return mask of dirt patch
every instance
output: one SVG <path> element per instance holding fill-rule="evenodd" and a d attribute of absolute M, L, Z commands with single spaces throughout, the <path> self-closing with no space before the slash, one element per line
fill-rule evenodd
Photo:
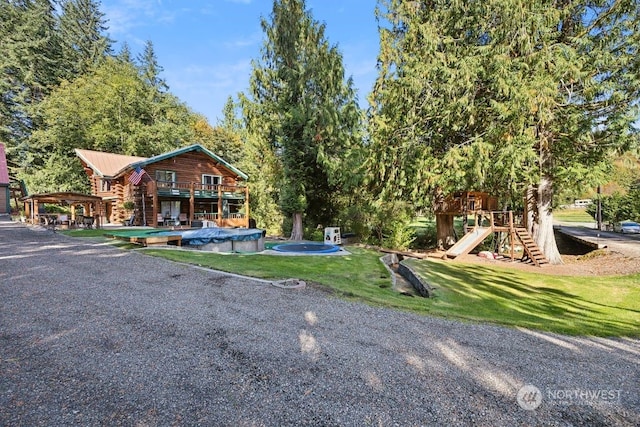
<path fill-rule="evenodd" d="M 546 265 L 542 267 L 537 267 L 531 264 L 524 263 L 517 260 L 513 262 L 508 258 L 500 260 L 491 260 L 471 254 L 460 257 L 450 262 L 461 262 L 498 265 L 539 274 L 577 276 L 601 276 L 624 275 L 640 273 L 640 258 L 636 257 L 627 257 L 619 253 L 605 249 L 601 249 L 582 255 L 562 255 L 563 264 L 559 265 Z M 433 256 L 439 256 L 434 253 Z"/>

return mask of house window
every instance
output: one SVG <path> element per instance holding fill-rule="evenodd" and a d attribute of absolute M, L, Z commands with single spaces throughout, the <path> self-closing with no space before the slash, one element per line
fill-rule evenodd
<path fill-rule="evenodd" d="M 222 182 L 222 177 L 220 176 L 215 175 L 203 174 L 202 176 L 202 180 L 203 188 L 208 189 L 212 189 L 212 186 L 221 184 Z"/>
<path fill-rule="evenodd" d="M 176 174 L 174 171 L 162 170 L 157 170 L 155 174 L 157 183 L 159 187 L 175 187 L 176 179 Z"/>
<path fill-rule="evenodd" d="M 111 191 L 111 180 L 105 179 L 101 179 L 100 184 L 100 191 L 102 192 L 106 192 Z"/>

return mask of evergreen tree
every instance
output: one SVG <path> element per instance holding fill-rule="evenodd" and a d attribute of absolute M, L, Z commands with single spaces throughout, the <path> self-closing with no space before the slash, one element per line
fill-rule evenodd
<path fill-rule="evenodd" d="M 117 59 L 121 61 L 129 64 L 134 65 L 134 60 L 129 46 L 127 42 L 123 42 L 120 50 L 116 56 Z"/>
<path fill-rule="evenodd" d="M 87 72 L 92 67 L 104 60 L 111 52 L 112 41 L 105 34 L 108 28 L 104 16 L 99 7 L 99 1 L 91 0 L 63 0 L 62 5 L 62 14 L 60 18 L 60 36 L 63 42 L 63 51 L 65 71 L 65 78 L 72 79 Z"/>
<path fill-rule="evenodd" d="M 370 182 L 386 197 L 419 201 L 457 188 L 486 189 L 515 201 L 519 201 L 528 187 L 534 207 L 533 237 L 552 263 L 561 263 L 552 230 L 552 200 L 555 188 L 595 182 L 602 177 L 609 164 L 608 156 L 612 149 L 625 146 L 637 116 L 636 107 L 640 86 L 638 46 L 639 4 L 638 0 L 602 1 L 489 0 L 481 2 L 409 2 L 398 0 L 379 0 L 381 49 L 379 54 L 380 74 L 372 95 L 371 128 L 374 144 L 367 167 L 370 172 Z"/>
<path fill-rule="evenodd" d="M 59 81 L 59 62 L 60 52 L 59 39 L 56 34 L 56 22 L 52 3 L 48 0 L 30 0 L 14 1 L 2 0 L 0 4 L 0 68 L 0 139 L 7 144 L 9 158 L 13 163 L 21 165 L 29 160 L 29 148 L 27 140 L 31 132 L 39 126 L 40 121 L 35 108 Z"/>
<path fill-rule="evenodd" d="M 344 152 L 357 140 L 360 116 L 350 78 L 345 81 L 341 55 L 336 46 L 331 46 L 325 37 L 325 26 L 313 20 L 304 0 L 274 0 L 270 21 L 263 19 L 261 24 L 266 37 L 263 48 L 261 61 L 254 62 L 251 84 L 252 105 L 246 105 L 245 110 L 249 131 L 263 141 L 270 144 L 282 166 L 282 178 L 279 198 L 283 212 L 292 218 L 291 239 L 303 239 L 303 213 L 307 213 L 308 222 L 332 221 L 336 207 L 332 201 L 337 189 L 337 177 Z"/>
<path fill-rule="evenodd" d="M 158 93 L 166 92 L 168 88 L 165 80 L 160 77 L 163 69 L 158 63 L 156 55 L 154 50 L 152 41 L 148 40 L 145 44 L 145 47 L 143 52 L 138 58 L 140 70 L 144 81 Z"/>

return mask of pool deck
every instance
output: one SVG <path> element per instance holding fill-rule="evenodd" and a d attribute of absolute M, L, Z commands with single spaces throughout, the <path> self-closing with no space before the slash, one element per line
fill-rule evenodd
<path fill-rule="evenodd" d="M 182 235 L 168 235 L 146 236 L 131 236 L 121 235 L 110 233 L 105 233 L 105 236 L 111 238 L 131 242 L 129 243 L 139 244 L 146 247 L 148 246 L 165 245 L 171 242 L 177 242 L 177 246 L 182 246 Z"/>

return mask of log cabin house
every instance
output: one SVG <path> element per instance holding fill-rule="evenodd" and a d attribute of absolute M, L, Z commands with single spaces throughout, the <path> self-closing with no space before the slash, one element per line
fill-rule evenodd
<path fill-rule="evenodd" d="M 194 220 L 223 227 L 249 227 L 249 195 L 247 183 L 247 175 L 201 145 L 195 144 L 149 158 L 130 156 L 80 149 L 75 150 L 90 180 L 91 194 L 102 197 L 104 204 L 103 218 L 105 222 L 155 226 L 170 225 L 190 225 Z"/>

